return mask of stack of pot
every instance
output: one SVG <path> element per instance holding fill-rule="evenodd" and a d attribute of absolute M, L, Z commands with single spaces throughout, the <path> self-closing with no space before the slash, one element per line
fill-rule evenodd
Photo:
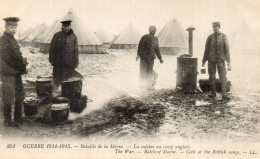
<path fill-rule="evenodd" d="M 41 101 L 46 98 L 52 96 L 53 88 L 52 84 L 52 80 L 47 78 L 36 79 L 36 88 L 37 98 L 36 96 L 32 96 L 25 98 L 24 103 L 24 111 L 27 116 L 33 116 L 39 113 L 39 109 L 41 105 Z"/>
<path fill-rule="evenodd" d="M 65 81 L 61 83 L 62 91 L 62 96 L 68 99 L 69 99 L 70 109 L 72 112 L 81 113 L 85 108 L 87 104 L 88 99 L 86 95 L 82 95 L 82 80 L 80 79 L 75 79 L 73 80 Z"/>
<path fill-rule="evenodd" d="M 48 78 L 44 78 L 42 79 L 38 79 L 36 82 L 36 92 L 38 97 L 39 103 L 38 102 L 39 110 L 42 110 L 42 112 L 37 112 L 45 115 L 42 115 L 47 117 L 44 119 L 48 120 L 49 114 L 50 116 L 52 121 L 55 122 L 63 122 L 67 121 L 69 113 L 69 103 L 65 101 L 66 102 L 53 102 L 53 83 L 52 79 Z"/>

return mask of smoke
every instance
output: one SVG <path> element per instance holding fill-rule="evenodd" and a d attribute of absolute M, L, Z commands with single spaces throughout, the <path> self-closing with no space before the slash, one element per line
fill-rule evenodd
<path fill-rule="evenodd" d="M 117 58 L 114 63 L 112 71 L 106 74 L 104 74 L 100 77 L 88 78 L 85 79 L 83 88 L 82 93 L 88 96 L 88 98 L 94 101 L 87 103 L 87 108 L 81 114 L 72 113 L 69 118 L 71 120 L 81 117 L 94 111 L 103 108 L 108 101 L 115 97 L 122 95 L 129 95 L 135 97 L 139 97 L 151 92 L 140 88 L 139 77 L 139 62 L 135 61 L 136 53 L 134 52 L 127 52 L 123 51 L 121 52 L 111 53 L 113 54 L 117 54 Z M 159 75 L 155 89 L 159 90 L 160 89 L 167 88 L 174 89 L 175 85 L 176 79 L 175 73 L 177 64 L 177 60 L 175 56 L 162 55 L 164 60 L 164 64 L 160 64 L 158 59 L 155 60 L 155 64 L 154 69 Z"/>

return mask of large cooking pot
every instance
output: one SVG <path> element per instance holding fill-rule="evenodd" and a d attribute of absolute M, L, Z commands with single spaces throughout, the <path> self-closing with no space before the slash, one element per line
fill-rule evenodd
<path fill-rule="evenodd" d="M 67 121 L 69 113 L 69 104 L 67 103 L 61 103 L 59 104 L 52 104 L 51 107 L 51 113 L 52 121 L 55 122 L 63 122 Z"/>
<path fill-rule="evenodd" d="M 73 99 L 69 101 L 70 105 L 70 110 L 73 112 L 80 113 L 86 108 L 87 104 L 87 102 L 91 102 L 94 100 L 88 99 L 89 98 L 85 95 L 82 95 L 80 99 Z"/>
<path fill-rule="evenodd" d="M 62 89 L 61 87 L 62 91 L 62 96 L 67 98 L 70 99 L 80 99 L 81 95 L 82 87 L 82 80 L 80 79 L 74 79 L 76 80 L 65 81 L 61 83 Z"/>
<path fill-rule="evenodd" d="M 39 79 L 37 80 L 36 81 L 36 92 L 38 96 L 48 96 L 52 94 L 53 92 L 53 90 L 52 79 Z"/>
<path fill-rule="evenodd" d="M 23 102 L 24 104 L 24 111 L 27 116 L 32 116 L 37 114 L 38 110 L 38 101 L 37 99 L 32 97 L 27 97 L 29 98 L 25 98 Z"/>

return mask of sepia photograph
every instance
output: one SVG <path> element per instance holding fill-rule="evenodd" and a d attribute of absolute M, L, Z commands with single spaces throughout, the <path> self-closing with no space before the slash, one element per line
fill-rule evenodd
<path fill-rule="evenodd" d="M 87 0 L 0 0 L 0 145 L 0 159 L 64 159 L 96 159 L 100 158 L 125 159 L 131 158 L 146 159 L 154 158 L 163 159 L 203 159 L 207 158 L 218 159 L 260 159 L 260 26 L 260 0 Z"/>

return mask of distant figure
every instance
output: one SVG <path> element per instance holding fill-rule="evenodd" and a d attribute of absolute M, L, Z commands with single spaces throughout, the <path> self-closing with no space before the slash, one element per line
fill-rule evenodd
<path fill-rule="evenodd" d="M 23 85 L 21 75 L 26 73 L 26 67 L 27 61 L 22 55 L 19 44 L 14 37 L 14 35 L 16 32 L 19 20 L 19 18 L 15 17 L 4 18 L 5 24 L 5 31 L 0 39 L 0 75 L 2 83 L 1 102 L 3 110 L 4 118 L 4 126 L 11 127 L 19 127 L 18 123 L 23 122 L 22 115 L 22 104 L 24 97 L 25 99 L 25 94 Z M 14 121 L 12 121 L 11 109 L 13 104 L 15 104 Z"/>
<path fill-rule="evenodd" d="M 215 82 L 216 78 L 216 67 L 218 70 L 218 72 L 221 83 L 222 97 L 223 100 L 227 100 L 231 99 L 227 96 L 226 86 L 227 80 L 226 73 L 227 75 L 225 64 L 225 60 L 227 63 L 228 69 L 230 72 L 231 68 L 230 60 L 229 43 L 227 37 L 227 36 L 219 31 L 220 27 L 220 23 L 218 22 L 213 22 L 213 29 L 214 33 L 209 36 L 208 37 L 206 43 L 205 50 L 202 62 L 202 67 L 204 67 L 207 60 L 208 62 L 208 68 L 209 78 L 212 90 L 212 94 L 209 95 L 209 97 L 214 98 L 216 98 L 216 86 Z"/>
<path fill-rule="evenodd" d="M 158 79 L 158 75 L 153 69 L 154 63 L 154 59 L 156 59 L 156 55 L 160 62 L 161 63 L 163 63 L 163 59 L 162 59 L 159 47 L 159 43 L 157 37 L 155 37 L 156 29 L 156 27 L 154 26 L 150 26 L 149 29 L 149 34 L 143 36 L 139 42 L 136 60 L 137 62 L 140 57 L 140 72 L 141 86 L 143 86 L 148 89 L 153 89 L 153 87 L 156 83 L 157 77 Z"/>
<path fill-rule="evenodd" d="M 71 28 L 71 22 L 73 21 L 68 20 L 66 21 L 62 21 L 62 31 L 58 32 L 54 35 L 50 44 L 49 59 L 49 61 L 53 67 L 53 71 L 54 89 L 55 91 L 60 86 L 61 82 L 68 80 L 71 76 L 79 64 L 78 51 L 78 45 L 77 36 L 76 36 Z"/>

